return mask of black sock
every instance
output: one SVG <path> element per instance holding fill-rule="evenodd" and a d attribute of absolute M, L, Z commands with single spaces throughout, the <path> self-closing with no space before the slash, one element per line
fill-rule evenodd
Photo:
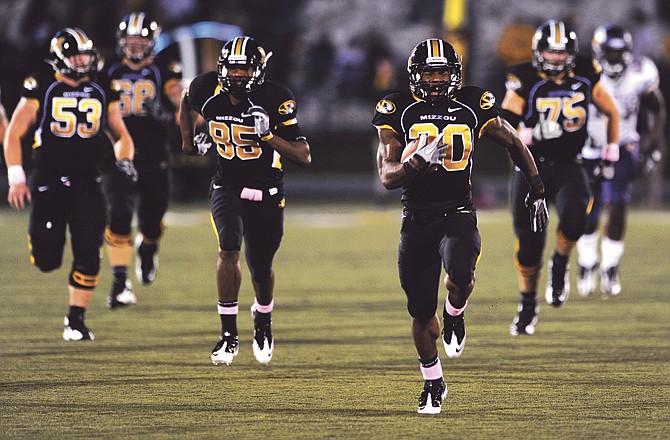
<path fill-rule="evenodd" d="M 76 324 L 83 323 L 84 319 L 84 314 L 86 309 L 81 307 L 75 306 L 70 306 L 68 314 L 68 320 L 71 326 Z"/>
<path fill-rule="evenodd" d="M 555 251 L 552 258 L 554 262 L 554 264 L 561 264 L 561 265 L 565 266 L 567 265 L 569 260 L 569 256 L 565 255 L 561 255 L 556 252 Z"/>
<path fill-rule="evenodd" d="M 226 333 L 233 335 L 238 335 L 237 324 L 237 314 L 219 314 L 222 328 L 221 333 L 222 337 Z M 225 302 L 219 301 L 217 306 L 224 307 L 233 307 L 237 306 L 238 302 L 237 301 L 231 302 Z"/>
<path fill-rule="evenodd" d="M 435 365 L 438 361 L 438 354 L 435 355 L 435 356 L 430 359 L 426 361 L 423 360 L 419 358 L 419 361 L 422 367 L 427 368 L 429 368 Z"/>
<path fill-rule="evenodd" d="M 534 291 L 530 291 L 532 292 L 520 292 L 521 302 L 525 304 L 530 303 L 532 304 L 536 302 L 537 293 Z"/>
<path fill-rule="evenodd" d="M 112 266 L 112 271 L 115 283 L 125 283 L 125 282 L 127 278 L 128 267 L 126 266 Z"/>

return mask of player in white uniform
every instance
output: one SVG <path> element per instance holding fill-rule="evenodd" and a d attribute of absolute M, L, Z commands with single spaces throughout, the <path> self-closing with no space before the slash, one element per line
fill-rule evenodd
<path fill-rule="evenodd" d="M 596 29 L 592 41 L 593 60 L 602 67 L 601 83 L 614 98 L 620 112 L 619 145 L 619 161 L 606 161 L 601 149 L 606 145 L 606 117 L 591 104 L 589 111 L 588 125 L 589 139 L 582 152 L 585 167 L 592 172 L 591 183 L 594 201 L 587 229 L 577 243 L 579 269 L 578 290 L 582 296 L 587 296 L 595 291 L 600 272 L 600 289 L 606 297 L 618 295 L 621 291 L 619 276 L 619 265 L 623 252 L 627 207 L 631 200 L 632 182 L 638 169 L 638 162 L 648 173 L 660 160 L 660 142 L 665 123 L 665 104 L 659 89 L 659 76 L 657 68 L 651 60 L 645 57 L 633 59 L 631 34 L 620 26 L 604 25 Z M 646 135 L 641 137 L 638 131 L 638 116 L 642 107 L 648 110 L 648 128 Z M 600 246 L 600 263 L 598 268 L 599 219 L 606 206 L 608 215 L 606 226 Z"/>

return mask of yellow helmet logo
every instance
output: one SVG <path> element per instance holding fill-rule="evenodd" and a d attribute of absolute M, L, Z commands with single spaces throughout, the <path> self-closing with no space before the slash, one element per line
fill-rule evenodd
<path fill-rule="evenodd" d="M 288 100 L 284 102 L 278 107 L 278 113 L 282 115 L 289 115 L 294 113 L 296 109 L 296 102 L 293 100 Z"/>
<path fill-rule="evenodd" d="M 487 91 L 481 96 L 480 101 L 480 105 L 481 109 L 486 110 L 487 110 L 493 107 L 495 103 L 495 96 L 489 91 Z"/>
<path fill-rule="evenodd" d="M 391 114 L 395 112 L 396 108 L 395 104 L 393 102 L 386 99 L 382 99 L 377 103 L 376 107 L 376 111 L 383 114 Z"/>

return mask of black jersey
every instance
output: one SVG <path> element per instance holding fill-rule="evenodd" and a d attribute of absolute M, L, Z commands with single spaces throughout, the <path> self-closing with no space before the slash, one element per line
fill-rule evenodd
<path fill-rule="evenodd" d="M 522 63 L 511 67 L 506 79 L 506 87 L 520 95 L 526 101 L 522 121 L 526 127 L 533 129 L 533 142 L 528 146 L 535 159 L 541 161 L 565 162 L 573 161 L 580 152 L 587 138 L 587 126 L 588 108 L 591 101 L 593 87 L 599 81 L 600 75 L 590 60 L 578 56 L 574 69 L 558 84 L 534 68 L 530 62 Z"/>
<path fill-rule="evenodd" d="M 236 105 L 232 104 L 227 93 L 219 85 L 216 72 L 209 72 L 198 76 L 190 83 L 189 94 L 194 110 L 201 114 L 206 121 L 209 134 L 212 138 L 218 155 L 216 183 L 236 188 L 245 186 L 260 189 L 276 188 L 283 192 L 283 169 L 280 154 L 266 143 L 259 140 L 254 128 L 254 118 L 250 116 L 243 116 L 252 105 L 262 106 L 269 114 L 271 131 L 289 142 L 304 138 L 296 120 L 297 108 L 295 98 L 287 87 L 271 81 L 266 81 L 251 91 L 246 98 Z"/>
<path fill-rule="evenodd" d="M 49 65 L 24 80 L 22 96 L 33 101 L 39 105 L 33 150 L 33 165 L 38 173 L 59 176 L 85 176 L 98 175 L 97 167 L 101 152 L 108 143 L 102 136 L 106 123 L 108 108 L 111 102 L 120 100 L 118 92 L 112 90 L 109 78 L 103 74 L 96 74 L 95 78 L 73 87 L 60 80 L 60 76 Z"/>
<path fill-rule="evenodd" d="M 409 92 L 395 93 L 388 95 L 377 104 L 373 122 L 376 127 L 392 129 L 405 143 L 417 138 L 423 132 L 432 137 L 444 132 L 444 142 L 449 145 L 444 161 L 437 171 L 419 175 L 403 188 L 401 199 L 405 207 L 415 209 L 440 209 L 449 210 L 464 207 L 471 208 L 471 175 L 475 145 L 485 124 L 499 114 L 494 95 L 490 92 L 475 86 L 467 86 L 458 90 L 452 99 L 436 105 L 417 99 Z"/>
<path fill-rule="evenodd" d="M 182 76 L 181 67 L 178 63 L 172 62 L 156 57 L 153 63 L 137 71 L 132 69 L 124 61 L 119 61 L 108 67 L 107 72 L 112 81 L 112 86 L 120 92 L 120 109 L 126 125 L 135 145 L 136 160 L 144 160 L 146 156 L 159 159 L 167 155 L 168 129 L 157 117 L 156 111 L 172 112 L 176 111 L 166 95 L 166 89 L 173 81 L 181 81 Z M 151 106 L 159 110 L 150 111 Z"/>

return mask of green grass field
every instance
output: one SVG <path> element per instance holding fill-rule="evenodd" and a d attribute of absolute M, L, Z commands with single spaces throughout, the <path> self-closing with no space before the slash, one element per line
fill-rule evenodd
<path fill-rule="evenodd" d="M 639 439 L 670 438 L 670 215 L 666 212 L 636 212 L 631 216 L 622 272 L 624 292 L 616 299 L 602 300 L 599 295 L 584 299 L 576 295 L 573 258 L 573 295 L 560 310 L 542 304 L 535 337 L 513 337 L 507 332 L 518 302 L 510 215 L 505 211 L 480 211 L 479 216 L 484 252 L 477 271 L 478 282 L 467 311 L 468 344 L 461 359 L 441 359 L 450 392 L 440 416 L 416 415 L 416 400 L 423 384 L 409 330 L 409 320 L 395 270 L 400 207 L 385 209 L 361 206 L 287 205 L 285 240 L 276 259 L 275 356 L 267 368 L 256 362 L 251 351 L 252 325 L 249 310 L 253 296 L 246 267 L 240 297 L 240 353 L 232 366 L 213 366 L 208 358 L 219 333 L 214 276 L 216 245 L 205 209 L 181 206 L 170 212 L 157 281 L 150 287 L 134 285 L 140 302 L 135 307 L 112 312 L 105 307 L 111 275 L 105 258 L 100 286 L 86 319 L 97 339 L 91 343 L 64 342 L 61 337 L 63 316 L 66 312 L 66 280 L 71 258 L 68 248 L 64 268 L 47 275 L 29 266 L 26 244 L 27 214 L 0 210 L 0 363 L 0 438 L 306 438 L 482 438 Z"/>

